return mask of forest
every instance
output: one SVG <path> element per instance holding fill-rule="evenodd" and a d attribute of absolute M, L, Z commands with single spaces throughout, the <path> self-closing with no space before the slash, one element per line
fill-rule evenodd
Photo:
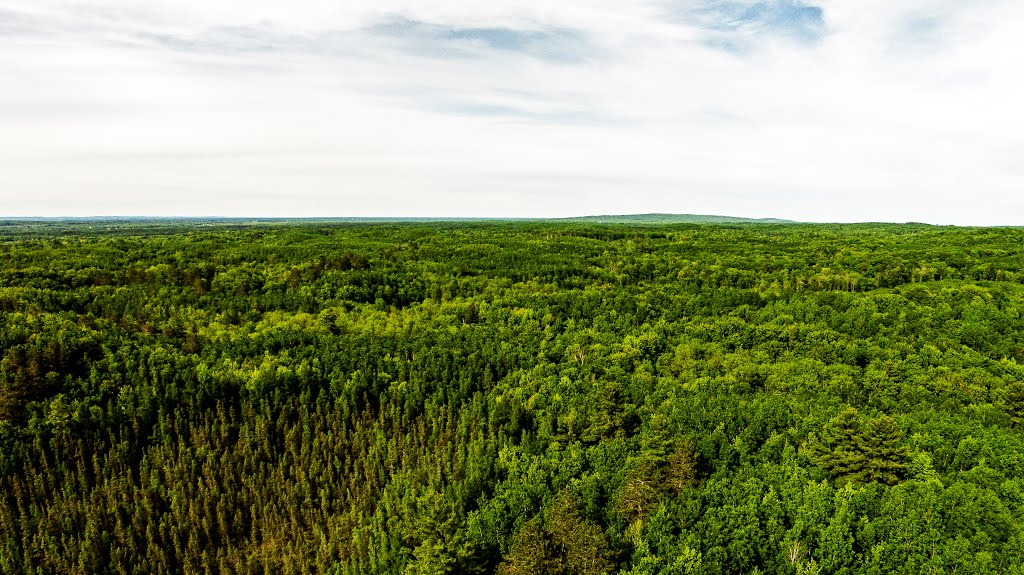
<path fill-rule="evenodd" d="M 467 574 L 534 575 L 775 574 L 1024 574 L 1024 229 L 874 224 L 611 224 L 592 222 L 10 222 L 0 222 L 0 574 Z"/>

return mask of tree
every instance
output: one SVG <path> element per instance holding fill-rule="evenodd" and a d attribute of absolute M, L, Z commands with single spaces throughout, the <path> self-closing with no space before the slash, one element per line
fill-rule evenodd
<path fill-rule="evenodd" d="M 1024 382 L 1020 381 L 1013 381 L 1005 387 L 1003 400 L 1012 425 L 1016 427 L 1022 427 L 1022 422 L 1024 422 Z"/>
<path fill-rule="evenodd" d="M 893 419 L 885 415 L 865 421 L 853 407 L 846 409 L 831 420 L 822 430 L 820 436 L 812 433 L 807 440 L 807 454 L 815 464 L 829 471 L 840 486 L 850 481 L 864 483 L 877 482 L 892 486 L 900 481 L 906 469 L 907 447 L 902 444 L 903 434 Z"/>
<path fill-rule="evenodd" d="M 674 492 L 679 492 L 687 485 L 697 480 L 697 472 L 699 463 L 698 454 L 694 448 L 693 441 L 685 440 L 678 443 L 668 459 L 668 464 L 665 469 L 665 487 Z"/>
<path fill-rule="evenodd" d="M 630 522 L 643 521 L 652 507 L 657 503 L 661 496 L 661 488 L 663 483 L 662 470 L 651 460 L 640 458 L 631 458 L 627 463 L 627 469 L 623 482 L 616 499 L 616 511 Z"/>
<path fill-rule="evenodd" d="M 543 530 L 539 516 L 535 516 L 518 530 L 514 536 L 509 551 L 497 570 L 497 575 L 553 575 L 559 572 L 560 566 L 560 561 L 554 554 L 551 542 L 547 534 Z"/>
<path fill-rule="evenodd" d="M 561 555 L 565 571 L 572 575 L 599 575 L 613 570 L 608 543 L 602 530 L 598 525 L 584 518 L 575 497 L 567 492 L 562 492 L 555 502 L 548 521 L 548 531 L 555 546 Z"/>
<path fill-rule="evenodd" d="M 886 415 L 868 421 L 863 434 L 864 452 L 867 461 L 863 471 L 862 480 L 866 482 L 876 481 L 888 485 L 894 485 L 902 479 L 906 470 L 907 447 L 903 443 L 903 434 L 894 420 Z"/>

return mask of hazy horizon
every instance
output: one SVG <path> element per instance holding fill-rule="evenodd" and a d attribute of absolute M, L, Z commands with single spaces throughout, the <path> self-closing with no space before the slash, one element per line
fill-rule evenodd
<path fill-rule="evenodd" d="M 622 224 L 635 217 L 644 224 L 709 223 L 758 223 L 788 225 L 912 225 L 999 228 L 1022 227 L 1014 224 L 945 224 L 916 220 L 899 221 L 873 220 L 846 221 L 832 220 L 812 221 L 773 217 L 749 217 L 726 214 L 705 214 L 631 213 L 626 214 L 590 214 L 550 217 L 482 216 L 451 216 L 439 215 L 405 216 L 374 215 L 358 216 L 301 216 L 201 215 L 107 215 L 49 216 L 0 216 L 0 222 L 67 222 L 174 221 L 192 221 L 203 222 L 220 220 L 244 223 L 250 221 L 255 223 L 276 222 L 421 222 L 575 222 Z M 639 220 L 649 216 L 682 218 L 676 221 Z M 713 220 L 720 219 L 737 221 L 701 222 L 702 218 Z"/>
<path fill-rule="evenodd" d="M 0 217 L 279 217 L 546 218 L 655 213 L 702 214 L 815 222 L 919 222 L 937 224 L 1024 226 L 1024 118 L 1019 111 L 1023 42 L 1015 29 L 1024 5 L 1004 0 L 919 0 L 847 3 L 831 0 L 679 0 L 562 2 L 425 3 L 303 0 L 290 4 L 158 0 L 142 5 L 126 0 L 0 0 L 0 70 L 6 85 L 0 97 Z"/>

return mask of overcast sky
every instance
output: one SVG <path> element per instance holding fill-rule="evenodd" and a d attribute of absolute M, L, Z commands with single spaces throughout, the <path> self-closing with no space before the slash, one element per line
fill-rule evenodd
<path fill-rule="evenodd" d="M 651 212 L 706 213 L 819 221 L 923 221 L 933 223 L 1024 225 L 1024 3 L 1017 0 L 734 0 L 546 0 L 492 1 L 290 0 L 0 0 L 0 216 L 169 215 L 280 216 L 554 216 Z"/>

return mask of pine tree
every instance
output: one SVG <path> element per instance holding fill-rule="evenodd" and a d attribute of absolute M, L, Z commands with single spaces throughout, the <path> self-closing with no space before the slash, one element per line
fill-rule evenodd
<path fill-rule="evenodd" d="M 830 421 L 822 431 L 820 436 L 811 433 L 807 442 L 807 454 L 815 464 L 829 471 L 836 479 L 836 484 L 842 486 L 849 482 L 869 483 L 874 481 L 892 486 L 900 481 L 906 469 L 907 446 L 902 445 L 903 435 L 893 418 L 885 416 L 865 421 L 853 407 L 846 409 Z"/>
<path fill-rule="evenodd" d="M 612 570 L 613 566 L 610 560 L 610 552 L 607 540 L 601 528 L 596 524 L 584 518 L 575 497 L 563 491 L 556 500 L 548 521 L 548 531 L 555 546 L 562 556 L 565 570 L 572 575 L 599 575 Z"/>
<path fill-rule="evenodd" d="M 903 438 L 903 433 L 893 419 L 884 415 L 868 422 L 863 433 L 863 440 L 867 461 L 862 475 L 859 479 L 866 482 L 876 481 L 887 485 L 893 485 L 899 482 L 905 474 L 906 466 L 907 447 L 902 444 Z"/>
<path fill-rule="evenodd" d="M 552 575 L 559 572 L 559 562 L 553 551 L 551 542 L 547 534 L 543 531 L 539 515 L 524 524 L 514 535 L 509 551 L 495 573 L 499 575 Z"/>

